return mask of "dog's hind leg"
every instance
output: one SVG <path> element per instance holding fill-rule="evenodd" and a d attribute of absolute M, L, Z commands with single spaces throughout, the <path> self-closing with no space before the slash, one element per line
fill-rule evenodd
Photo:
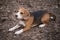
<path fill-rule="evenodd" d="M 39 27 L 43 27 L 49 24 L 50 16 L 47 12 L 46 15 L 45 13 L 41 19 L 41 22 L 44 24 L 39 25 Z"/>
<path fill-rule="evenodd" d="M 44 27 L 45 25 L 46 24 L 43 24 L 39 25 L 39 27 Z"/>

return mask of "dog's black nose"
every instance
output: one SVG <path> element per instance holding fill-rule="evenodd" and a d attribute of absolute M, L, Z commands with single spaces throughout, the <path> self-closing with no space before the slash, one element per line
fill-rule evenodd
<path fill-rule="evenodd" d="M 15 17 L 18 17 L 18 15 L 15 15 Z"/>

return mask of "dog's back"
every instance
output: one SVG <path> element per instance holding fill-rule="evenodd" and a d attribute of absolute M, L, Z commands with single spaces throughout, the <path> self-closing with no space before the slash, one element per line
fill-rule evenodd
<path fill-rule="evenodd" d="M 47 11 L 37 11 L 33 12 L 30 14 L 34 16 L 34 22 L 32 23 L 36 24 L 39 23 L 37 24 L 41 23 L 41 18 L 45 13 Z"/>

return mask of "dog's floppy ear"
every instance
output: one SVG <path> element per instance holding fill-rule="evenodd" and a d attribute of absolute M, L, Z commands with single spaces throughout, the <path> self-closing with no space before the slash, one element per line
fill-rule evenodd
<path fill-rule="evenodd" d="M 28 18 L 29 15 L 30 17 L 30 12 L 28 10 L 24 10 L 26 11 L 24 12 Z"/>
<path fill-rule="evenodd" d="M 30 13 L 26 8 L 24 11 L 25 15 L 24 19 L 28 19 L 30 17 Z"/>
<path fill-rule="evenodd" d="M 25 11 L 26 15 L 24 18 L 26 21 L 30 16 L 30 12 L 29 11 Z"/>
<path fill-rule="evenodd" d="M 18 8 L 24 13 L 24 15 L 28 17 L 29 15 L 30 17 L 30 12 L 25 8 L 23 7 Z"/>

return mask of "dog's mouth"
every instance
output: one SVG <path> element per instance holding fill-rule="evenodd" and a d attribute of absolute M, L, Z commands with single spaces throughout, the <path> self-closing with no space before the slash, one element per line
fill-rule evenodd
<path fill-rule="evenodd" d="M 20 18 L 16 17 L 17 20 L 21 20 L 25 18 Z"/>

